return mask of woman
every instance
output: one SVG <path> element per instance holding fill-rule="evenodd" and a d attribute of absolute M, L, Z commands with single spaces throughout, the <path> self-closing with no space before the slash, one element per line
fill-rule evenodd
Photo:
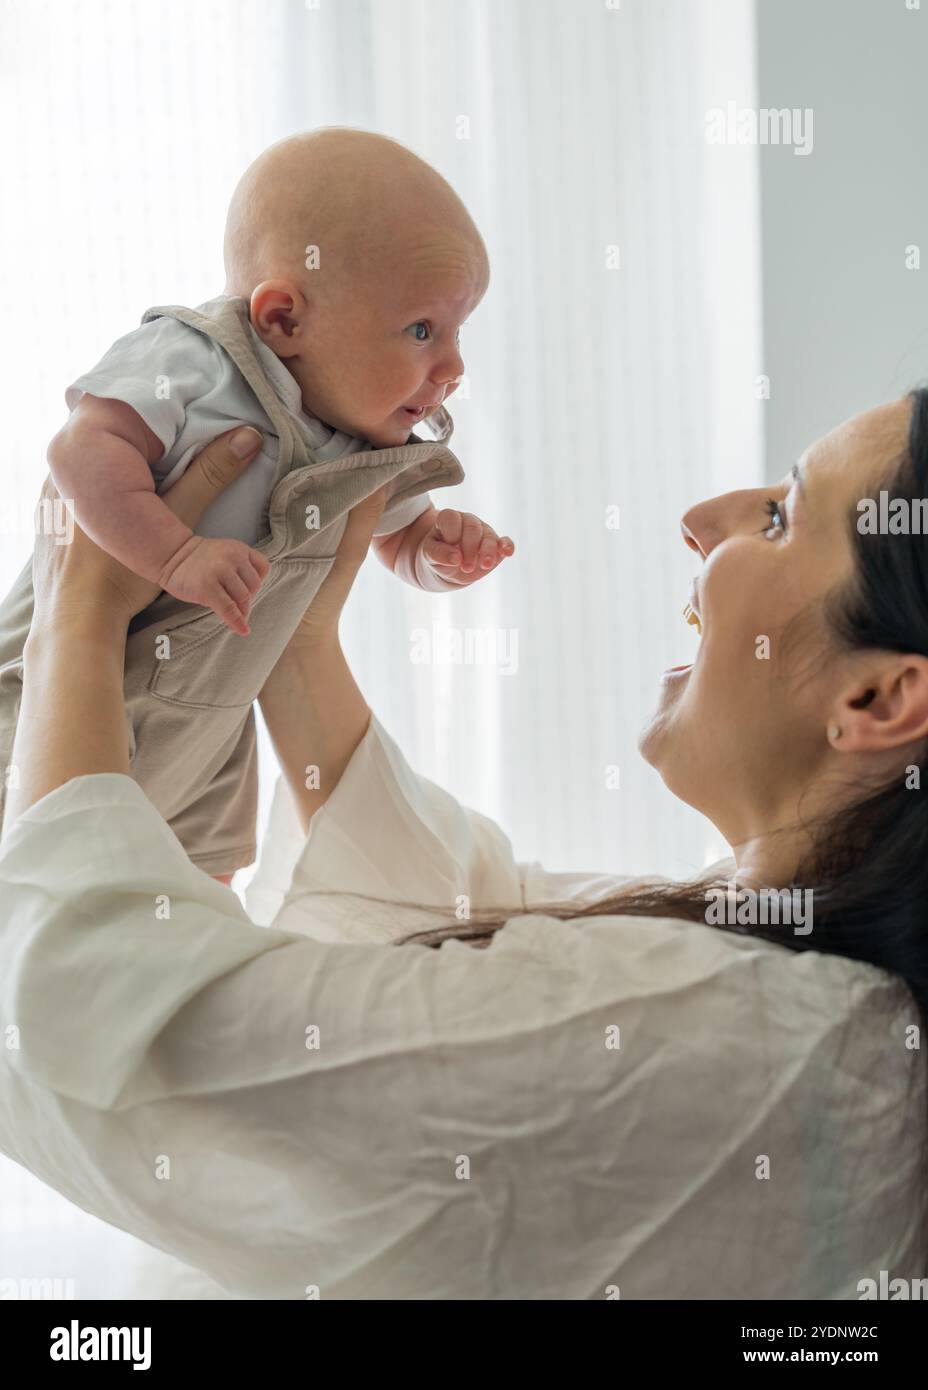
<path fill-rule="evenodd" d="M 683 537 L 705 560 L 692 605 L 705 630 L 693 669 L 667 673 L 641 748 L 673 791 L 711 817 L 733 848 L 740 888 L 813 891 L 813 929 L 706 926 L 709 878 L 687 885 L 558 874 L 515 863 L 501 831 L 410 770 L 357 691 L 338 646 L 337 617 L 375 525 L 377 499 L 353 512 L 333 570 L 261 696 L 289 790 L 278 787 L 264 860 L 249 901 L 269 929 L 256 928 L 230 892 L 193 867 L 128 772 L 121 690 L 122 644 L 129 619 L 154 593 L 77 534 L 73 547 L 36 549 L 36 617 L 27 648 L 9 825 L 1 849 L 0 1011 L 10 1037 L 1 1074 L 0 1146 L 78 1204 L 183 1259 L 238 1295 L 278 1298 L 859 1298 L 863 1280 L 925 1274 L 925 1072 L 918 1045 L 926 1000 L 926 810 L 912 770 L 923 767 L 928 723 L 928 565 L 920 536 L 862 536 L 854 526 L 860 496 L 920 497 L 928 481 L 928 396 L 922 392 L 849 422 L 814 446 L 771 496 L 745 489 L 688 511 Z M 168 497 L 190 525 L 237 466 L 220 439 Z"/>

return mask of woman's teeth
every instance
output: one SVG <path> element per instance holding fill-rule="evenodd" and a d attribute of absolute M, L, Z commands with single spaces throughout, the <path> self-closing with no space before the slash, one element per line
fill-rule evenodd
<path fill-rule="evenodd" d="M 700 636 L 702 635 L 702 628 L 700 618 L 688 602 L 683 611 L 685 621 L 690 625 L 695 626 Z"/>

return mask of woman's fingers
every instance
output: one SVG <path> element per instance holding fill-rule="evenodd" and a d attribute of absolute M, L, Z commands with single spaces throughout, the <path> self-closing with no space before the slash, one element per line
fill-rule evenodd
<path fill-rule="evenodd" d="M 344 534 L 336 552 L 338 561 L 354 564 L 358 567 L 368 552 L 374 532 L 383 512 L 386 501 L 385 487 L 378 490 L 356 505 L 349 514 Z"/>
<path fill-rule="evenodd" d="M 373 534 L 384 509 L 385 501 L 384 487 L 356 505 L 349 514 L 344 532 L 336 551 L 335 561 L 322 587 L 327 593 L 336 595 L 340 604 L 344 601 L 369 550 Z"/>
<path fill-rule="evenodd" d="M 314 642 L 316 636 L 336 630 L 341 612 L 361 564 L 368 553 L 374 531 L 384 509 L 386 498 L 385 488 L 381 488 L 353 508 L 347 519 L 346 526 L 331 569 L 302 618 L 291 640 L 292 648 Z"/>
<path fill-rule="evenodd" d="M 251 427 L 239 427 L 217 438 L 204 448 L 192 461 L 181 478 L 161 498 L 173 513 L 188 526 L 195 527 L 206 510 L 228 485 L 244 472 L 260 449 L 263 441 L 259 431 Z"/>

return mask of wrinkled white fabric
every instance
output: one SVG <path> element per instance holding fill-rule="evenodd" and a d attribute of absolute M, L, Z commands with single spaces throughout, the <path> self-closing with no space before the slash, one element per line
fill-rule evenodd
<path fill-rule="evenodd" d="M 216 1283 L 239 1297 L 283 1298 L 474 1299 L 686 1298 L 857 1298 L 860 1279 L 925 1274 L 922 1226 L 926 1096 L 922 1053 L 906 1049 L 906 1028 L 919 1020 L 906 988 L 875 968 L 669 920 L 617 916 L 576 925 L 536 913 L 512 919 L 485 951 L 449 941 L 439 951 L 384 943 L 437 920 L 437 912 L 375 905 L 366 895 L 423 903 L 443 911 L 593 897 L 624 880 L 517 865 L 501 830 L 413 772 L 375 718 L 337 788 L 303 841 L 283 782 L 278 785 L 264 857 L 248 897 L 255 925 L 233 894 L 195 868 L 132 778 L 115 774 L 79 777 L 45 797 L 15 823 L 0 846 L 0 1011 L 8 1043 L 0 1058 L 0 1147 L 83 1208 L 131 1232 L 205 1274 L 165 1296 L 209 1296 Z"/>

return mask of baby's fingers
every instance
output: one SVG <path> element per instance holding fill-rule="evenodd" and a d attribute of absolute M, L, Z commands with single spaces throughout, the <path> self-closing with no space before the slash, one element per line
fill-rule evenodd
<path fill-rule="evenodd" d="M 249 629 L 246 619 L 250 601 L 250 596 L 243 612 L 243 607 L 230 591 L 233 581 L 229 580 L 220 585 L 220 589 L 216 599 L 212 605 L 214 611 L 230 629 L 240 635 L 245 636 L 249 635 Z"/>
<path fill-rule="evenodd" d="M 431 564 L 455 569 L 460 566 L 462 556 L 459 545 L 440 540 L 430 536 L 423 541 L 422 552 L 426 560 Z"/>
<path fill-rule="evenodd" d="M 461 541 L 462 562 L 461 567 L 464 573 L 473 572 L 477 565 L 478 552 L 484 533 L 484 526 L 480 519 L 471 514 L 463 514 Z"/>
<path fill-rule="evenodd" d="M 488 525 L 479 549 L 478 560 L 481 570 L 488 571 L 494 568 L 505 558 L 512 555 L 515 549 L 514 544 L 509 536 L 499 537 Z"/>
<path fill-rule="evenodd" d="M 231 568 L 221 576 L 220 585 L 223 596 L 220 601 L 223 611 L 216 610 L 233 630 L 242 635 L 248 635 L 250 630 L 247 621 L 255 595 L 260 588 L 270 568 L 269 564 L 259 552 L 249 550 L 247 556 L 235 568 Z M 224 608 L 227 600 L 233 606 Z"/>
<path fill-rule="evenodd" d="M 498 536 L 490 528 L 486 526 L 483 539 L 480 544 L 477 559 L 478 564 L 481 569 L 488 570 L 498 563 L 500 557 Z"/>
<path fill-rule="evenodd" d="M 253 549 L 249 549 L 247 562 L 238 568 L 238 574 L 247 586 L 253 596 L 262 585 L 270 570 L 270 565 L 266 558 L 259 552 Z"/>
<path fill-rule="evenodd" d="M 234 570 L 230 570 L 220 577 L 220 586 L 225 595 L 233 601 L 243 618 L 247 618 L 252 602 L 253 594 L 244 578 Z"/>
<path fill-rule="evenodd" d="M 443 509 L 438 514 L 435 521 L 435 528 L 441 539 L 453 545 L 459 545 L 461 540 L 463 521 L 463 515 L 459 511 L 451 509 Z"/>

